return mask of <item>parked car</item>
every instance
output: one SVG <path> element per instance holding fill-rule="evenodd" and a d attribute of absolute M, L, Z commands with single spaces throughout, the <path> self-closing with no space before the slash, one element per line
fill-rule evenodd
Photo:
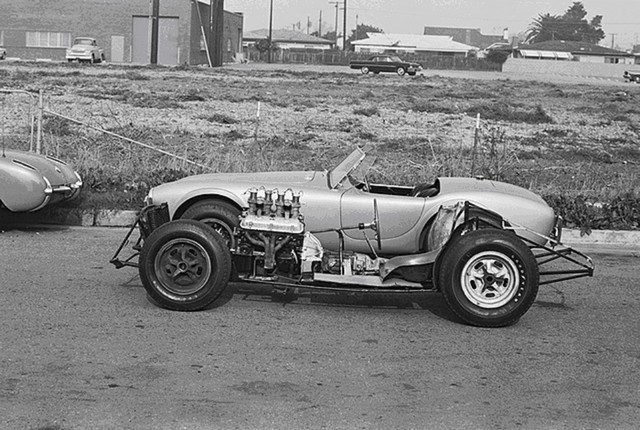
<path fill-rule="evenodd" d="M 536 194 L 513 185 L 477 178 L 438 178 L 433 183 L 404 186 L 370 183 L 366 174 L 375 159 L 358 148 L 333 169 L 323 171 L 210 174 L 192 176 L 151 189 L 146 199 L 146 206 L 111 261 L 117 267 L 137 266 L 145 289 L 154 302 L 169 309 L 188 311 L 206 308 L 218 300 L 230 280 L 258 283 L 281 289 L 301 288 L 368 293 L 402 293 L 431 290 L 441 291 L 452 310 L 467 323 L 490 327 L 509 325 L 517 321 L 533 304 L 540 284 L 593 275 L 593 265 L 588 256 L 560 244 L 561 227 L 551 208 Z M 123 260 L 119 256 L 137 226 L 140 230 L 140 237 L 134 249 L 142 251 Z M 579 267 L 571 270 L 539 271 L 542 265 L 559 258 Z"/>
<path fill-rule="evenodd" d="M 624 71 L 623 76 L 624 79 L 630 82 L 633 82 L 640 83 L 640 71 Z"/>
<path fill-rule="evenodd" d="M 7 53 L 6 49 L 5 48 L 0 46 L 0 60 L 2 60 L 6 59 Z"/>
<path fill-rule="evenodd" d="M 82 62 L 99 63 L 105 61 L 105 56 L 103 48 L 99 46 L 94 38 L 88 37 L 76 37 L 73 42 L 72 47 L 66 50 L 66 57 L 67 61 L 71 62 L 75 61 Z"/>
<path fill-rule="evenodd" d="M 38 210 L 48 205 L 64 200 L 74 199 L 79 195 L 82 185 L 82 181 L 79 174 L 72 169 L 67 163 L 52 157 L 39 155 L 34 153 L 15 150 L 3 150 L 0 154 L 0 208 L 14 212 L 28 212 Z"/>
<path fill-rule="evenodd" d="M 407 74 L 412 76 L 422 69 L 421 65 L 417 63 L 409 62 L 403 60 L 396 56 L 382 55 L 376 55 L 378 56 L 373 56 L 367 60 L 355 60 L 350 62 L 350 69 L 359 69 L 363 74 L 367 74 L 370 72 L 377 74 L 381 72 L 389 72 L 396 73 L 401 76 Z"/>

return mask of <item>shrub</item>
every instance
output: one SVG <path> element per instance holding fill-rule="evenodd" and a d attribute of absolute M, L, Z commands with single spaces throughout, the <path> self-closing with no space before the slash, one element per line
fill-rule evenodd
<path fill-rule="evenodd" d="M 374 106 L 375 107 L 371 107 L 355 108 L 353 111 L 354 114 L 368 116 L 366 117 L 370 117 L 374 115 L 379 115 L 379 111 L 378 107 Z"/>
<path fill-rule="evenodd" d="M 486 57 L 486 60 L 492 63 L 501 64 L 505 63 L 511 53 L 510 51 L 493 50 L 489 50 L 486 54 L 485 59 Z"/>

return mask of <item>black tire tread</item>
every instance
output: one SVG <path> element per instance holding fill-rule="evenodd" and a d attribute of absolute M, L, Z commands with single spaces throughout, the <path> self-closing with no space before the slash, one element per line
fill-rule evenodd
<path fill-rule="evenodd" d="M 480 229 L 454 238 L 447 247 L 442 255 L 437 275 L 439 285 L 448 306 L 459 318 L 469 324 L 484 327 L 502 327 L 514 324 L 527 312 L 535 300 L 538 290 L 539 274 L 536 260 L 530 250 L 514 233 L 496 229 Z M 462 307 L 456 300 L 448 284 L 447 276 L 454 272 L 459 258 L 469 252 L 483 242 L 487 245 L 503 247 L 507 250 L 511 248 L 521 256 L 524 265 L 528 267 L 524 270 L 530 270 L 533 274 L 527 278 L 528 287 L 524 303 L 517 307 L 516 311 L 506 317 L 498 318 L 494 320 L 485 319 L 468 313 L 461 309 Z"/>
<path fill-rule="evenodd" d="M 150 297 L 159 305 L 171 310 L 190 311 L 200 310 L 211 306 L 222 294 L 226 288 L 231 275 L 231 255 L 221 236 L 210 227 L 200 221 L 192 220 L 177 220 L 164 224 L 153 231 L 145 241 L 139 257 L 139 273 L 144 287 Z M 201 297 L 193 301 L 176 303 L 167 298 L 155 289 L 152 280 L 155 276 L 147 272 L 153 271 L 153 263 L 155 256 L 152 252 L 157 252 L 167 241 L 180 236 L 184 236 L 197 241 L 208 250 L 216 270 L 214 283 L 206 287 L 208 291 Z"/>

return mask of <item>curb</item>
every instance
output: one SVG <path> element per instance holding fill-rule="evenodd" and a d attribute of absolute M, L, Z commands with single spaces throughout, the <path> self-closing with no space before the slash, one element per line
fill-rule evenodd
<path fill-rule="evenodd" d="M 87 210 L 83 211 L 64 208 L 52 208 L 36 213 L 22 214 L 18 217 L 6 219 L 10 223 L 51 224 L 88 227 L 129 227 L 136 221 L 137 211 L 129 210 Z M 562 241 L 565 245 L 576 246 L 613 246 L 627 249 L 632 248 L 640 248 L 640 231 L 604 230 L 593 230 L 587 235 L 576 229 L 564 229 L 562 235 Z"/>
<path fill-rule="evenodd" d="M 567 229 L 562 231 L 562 242 L 568 245 L 587 246 L 597 245 L 608 246 L 614 246 L 622 248 L 640 248 L 640 231 L 601 230 L 592 230 L 590 234 L 584 234 L 579 230 Z"/>

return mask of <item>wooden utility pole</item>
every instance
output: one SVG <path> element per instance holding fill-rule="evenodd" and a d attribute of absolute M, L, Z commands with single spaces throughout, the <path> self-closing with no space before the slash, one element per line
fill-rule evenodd
<path fill-rule="evenodd" d="M 347 0 L 343 0 L 344 9 L 343 22 L 343 50 L 346 51 L 347 49 L 346 41 L 347 39 Z"/>
<path fill-rule="evenodd" d="M 273 19 L 273 0 L 270 0 L 270 5 L 269 26 L 268 47 L 268 56 L 267 54 L 268 63 L 272 63 L 272 41 Z"/>
<path fill-rule="evenodd" d="M 330 4 L 335 4 L 335 38 L 336 50 L 338 47 L 338 19 L 339 5 L 342 3 L 338 1 L 331 1 Z"/>
<path fill-rule="evenodd" d="M 159 20 L 160 0 L 151 0 L 150 3 L 150 64 L 158 64 L 158 44 L 159 24 Z"/>
<path fill-rule="evenodd" d="M 221 67 L 223 64 L 223 50 L 224 28 L 223 18 L 224 16 L 224 0 L 211 0 L 210 7 L 210 40 L 212 41 L 213 49 L 211 62 L 213 67 Z"/>
<path fill-rule="evenodd" d="M 319 20 L 318 33 L 318 37 L 322 37 L 322 10 L 320 10 L 319 13 Z"/>

